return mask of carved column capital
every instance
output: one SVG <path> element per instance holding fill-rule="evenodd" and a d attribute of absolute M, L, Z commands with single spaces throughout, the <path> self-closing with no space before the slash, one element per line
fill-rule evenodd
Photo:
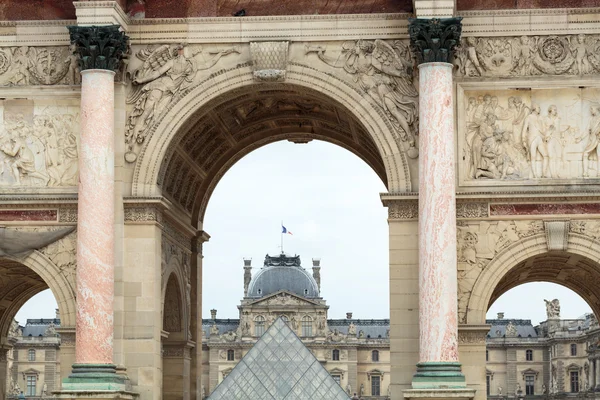
<path fill-rule="evenodd" d="M 439 19 L 435 18 L 429 19 L 409 18 L 409 34 L 412 48 L 415 53 L 418 64 L 434 62 L 442 62 L 451 63 L 453 58 L 455 48 L 459 43 L 462 26 L 461 22 L 462 17 L 449 18 Z"/>
<path fill-rule="evenodd" d="M 120 25 L 108 25 L 104 26 L 68 26 L 69 31 L 72 44 L 76 46 L 76 53 L 78 57 L 78 61 L 81 71 L 89 69 L 102 69 L 116 72 L 119 68 L 122 60 L 127 51 L 127 43 L 129 38 L 123 32 L 119 30 Z"/>

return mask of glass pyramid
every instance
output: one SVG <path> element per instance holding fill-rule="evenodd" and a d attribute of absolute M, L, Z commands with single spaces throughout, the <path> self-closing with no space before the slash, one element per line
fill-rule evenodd
<path fill-rule="evenodd" d="M 296 400 L 349 400 L 348 396 L 303 343 L 281 318 L 278 318 L 221 383 L 215 389 L 208 399 L 213 400 Z"/>

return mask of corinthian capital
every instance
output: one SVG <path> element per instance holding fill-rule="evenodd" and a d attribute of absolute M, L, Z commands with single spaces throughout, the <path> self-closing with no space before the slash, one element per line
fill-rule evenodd
<path fill-rule="evenodd" d="M 81 70 L 92 69 L 102 69 L 116 72 L 119 68 L 123 57 L 127 50 L 127 42 L 129 38 L 119 30 L 119 25 L 108 25 L 106 26 L 68 26 L 70 34 L 71 42 L 75 47 L 76 54 L 78 55 L 78 62 Z"/>
<path fill-rule="evenodd" d="M 413 18 L 409 19 L 409 34 L 412 47 L 417 59 L 418 64 L 433 62 L 444 62 L 451 63 L 455 47 L 459 44 L 461 32 L 461 17 L 439 19 L 435 18 L 429 19 L 419 19 Z"/>

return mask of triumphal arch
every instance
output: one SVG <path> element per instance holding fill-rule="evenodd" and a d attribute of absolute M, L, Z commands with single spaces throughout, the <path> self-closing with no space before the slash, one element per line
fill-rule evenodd
<path fill-rule="evenodd" d="M 68 1 L 45 2 L 10 1 L 0 11 L 0 307 L 0 397 L 11 382 L 6 360 L 14 314 L 33 295 L 49 287 L 59 303 L 61 318 L 61 386 L 48 388 L 62 398 L 200 399 L 207 376 L 201 355 L 202 250 L 210 236 L 202 227 L 206 205 L 218 181 L 235 162 L 256 148 L 281 140 L 303 143 L 313 140 L 329 141 L 351 151 L 371 166 L 388 188 L 380 197 L 389 211 L 391 398 L 485 398 L 485 311 L 505 291 L 526 282 L 545 281 L 559 283 L 582 295 L 597 315 L 600 311 L 600 156 L 600 8 L 584 8 L 592 3 L 552 0 L 539 9 L 535 2 L 449 0 L 304 2 L 160 0 Z"/>

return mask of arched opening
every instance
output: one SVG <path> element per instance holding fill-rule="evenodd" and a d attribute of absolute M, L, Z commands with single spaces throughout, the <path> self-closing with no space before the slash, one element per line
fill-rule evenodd
<path fill-rule="evenodd" d="M 42 253 L 35 251 L 27 256 L 18 258 L 6 257 L 0 259 L 0 353 L 0 393 L 8 395 L 19 395 L 21 391 L 27 396 L 38 396 L 51 395 L 51 391 L 60 389 L 61 380 L 69 373 L 74 360 L 75 331 L 74 324 L 75 305 L 74 286 L 74 275 L 69 274 L 67 269 L 58 267 L 56 260 L 64 267 L 68 262 L 62 264 L 55 254 L 52 245 Z M 68 258 L 63 254 L 62 261 Z M 72 240 L 68 237 L 60 240 Z"/>
<path fill-rule="evenodd" d="M 184 303 L 178 275 L 173 271 L 168 277 L 164 294 L 163 319 L 162 346 L 162 367 L 163 377 L 162 381 L 163 395 L 163 399 L 181 399 L 189 395 L 189 387 L 184 380 L 184 376 L 189 376 L 189 347 L 186 342 L 186 333 L 184 328 L 186 325 L 186 318 L 184 318 Z"/>
<path fill-rule="evenodd" d="M 597 384 L 596 375 L 596 347 L 598 328 L 598 323 L 586 301 L 573 291 L 561 285 L 550 283 L 534 282 L 516 286 L 506 291 L 496 299 L 489 309 L 487 323 L 490 327 L 486 340 L 488 389 L 491 396 L 500 396 L 501 392 L 519 394 L 523 396 L 538 396 L 542 395 L 567 396 L 595 390 Z"/>
<path fill-rule="evenodd" d="M 312 340 L 325 339 L 333 343 L 348 335 L 355 336 L 359 342 L 378 340 L 382 342 L 382 351 L 389 353 L 389 335 L 387 213 L 379 197 L 380 192 L 404 190 L 410 186 L 408 167 L 404 158 L 402 143 L 397 133 L 387 127 L 384 119 L 373 121 L 373 114 L 363 113 L 368 104 L 363 102 L 355 103 L 347 96 L 338 96 L 343 87 L 331 92 L 294 84 L 247 85 L 233 89 L 213 98 L 198 94 L 198 99 L 212 98 L 200 107 L 188 107 L 183 99 L 178 106 L 189 111 L 186 118 L 159 122 L 159 128 L 164 124 L 167 145 L 157 143 L 151 131 L 146 149 L 151 153 L 163 148 L 155 182 L 160 192 L 172 205 L 171 212 L 181 221 L 188 220 L 190 225 L 211 235 L 211 242 L 203 245 L 201 267 L 206 272 L 214 262 L 209 251 L 219 236 L 237 244 L 226 249 L 228 253 L 237 248 L 238 241 L 231 229 L 242 230 L 242 226 L 229 226 L 229 232 L 221 232 L 220 227 L 234 222 L 233 218 L 221 219 L 216 230 L 204 216 L 215 189 L 227 171 L 243 158 L 247 159 L 271 148 L 301 150 L 314 158 L 304 164 L 310 174 L 329 174 L 331 182 L 336 179 L 334 162 L 328 166 L 332 169 L 311 168 L 319 159 L 326 160 L 341 148 L 356 161 L 357 156 L 378 184 L 371 185 L 370 199 L 377 204 L 378 212 L 371 212 L 370 219 L 379 219 L 384 237 L 378 242 L 385 243 L 384 248 L 372 246 L 382 253 L 376 268 L 385 274 L 373 295 L 384 297 L 385 311 L 364 313 L 365 322 L 342 317 L 348 310 L 337 310 L 338 325 L 330 325 L 324 300 L 318 300 L 321 282 L 319 260 L 313 258 L 310 272 L 310 257 L 321 254 L 303 254 L 302 276 L 315 282 L 299 291 L 289 290 L 277 299 L 281 304 L 309 299 L 312 309 L 310 319 L 301 321 L 305 313 L 272 309 L 262 314 L 258 310 L 258 300 L 274 294 L 267 286 L 257 286 L 244 304 L 254 301 L 253 310 L 246 315 L 242 309 L 238 318 L 216 318 L 216 310 L 201 331 L 202 343 L 233 342 L 243 357 L 241 336 L 257 340 L 271 325 L 275 318 L 284 316 L 299 336 L 304 335 Z M 245 183 L 263 188 L 263 194 L 251 195 L 241 186 L 230 195 L 246 213 L 251 213 L 249 196 L 283 196 L 306 189 L 308 197 L 319 198 L 320 192 L 325 193 L 326 186 L 299 185 L 286 189 L 280 182 L 288 177 L 272 173 L 283 169 L 285 162 L 273 159 L 271 166 L 248 178 Z M 228 368 L 226 348 L 208 352 L 220 364 L 219 368 L 210 367 L 200 354 L 200 339 L 193 363 L 202 363 L 202 379 L 189 384 L 205 386 L 199 390 L 208 395 L 224 377 Z M 348 295 L 362 291 L 365 297 L 372 286 L 359 287 L 360 277 L 354 276 L 352 284 L 346 285 L 344 267 L 340 265 L 337 291 L 347 289 Z M 286 258 L 285 263 L 294 263 L 292 254 L 285 254 L 270 243 L 258 243 L 252 251 L 269 252 L 272 257 Z M 356 187 L 354 192 L 345 196 L 337 192 L 337 207 L 341 208 L 367 193 L 366 187 Z M 143 182 L 145 155 L 140 152 L 133 192 L 147 189 Z M 273 224 L 275 240 L 279 239 L 280 218 L 291 213 L 296 214 L 303 205 L 297 205 L 294 211 L 284 210 L 273 216 L 276 220 Z M 361 377 L 345 375 L 342 385 L 357 389 L 361 378 L 366 388 L 368 378 L 365 372 Z M 232 280 L 222 281 L 227 265 L 218 268 L 222 278 L 217 278 L 221 292 L 231 293 Z M 332 223 L 328 224 L 332 230 L 351 232 L 363 227 Z M 323 285 L 334 286 L 335 276 L 324 268 Z M 385 318 L 373 329 L 359 326 L 368 323 L 374 317 Z M 360 248 L 360 243 L 352 243 L 344 253 L 355 254 Z M 371 348 L 364 348 L 360 358 L 371 362 Z M 318 357 L 331 359 L 331 349 L 319 352 Z M 232 294 L 237 302 L 231 309 L 235 311 L 242 295 L 241 289 L 239 294 Z M 249 278 L 243 294 L 253 290 Z M 341 354 L 343 361 L 348 361 L 348 350 Z M 308 224 L 298 229 L 310 233 Z M 261 180 L 262 176 L 271 176 L 271 182 Z M 366 259 L 361 265 L 369 265 L 373 261 Z M 210 308 L 210 304 L 205 297 L 202 303 Z M 256 235 L 256 230 L 241 241 Z M 348 210 L 344 219 L 354 214 Z M 369 254 L 368 246 L 360 252 Z M 297 246 L 294 253 L 304 249 Z"/>

